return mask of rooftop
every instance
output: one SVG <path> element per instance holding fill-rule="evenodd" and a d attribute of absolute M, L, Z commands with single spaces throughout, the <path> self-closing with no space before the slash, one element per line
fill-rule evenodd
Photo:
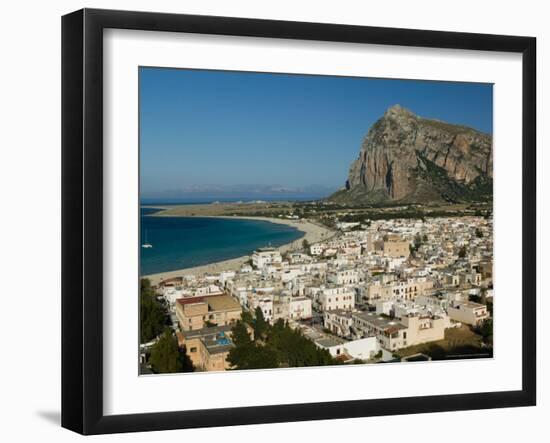
<path fill-rule="evenodd" d="M 192 297 L 180 298 L 176 300 L 177 303 L 181 305 L 195 304 L 202 303 L 205 301 L 205 297 L 201 296 L 199 297 Z"/>
<path fill-rule="evenodd" d="M 322 338 L 314 340 L 317 344 L 323 347 L 327 348 L 340 345 L 342 342 L 334 338 L 330 337 L 324 337 Z"/>
<path fill-rule="evenodd" d="M 298 296 L 296 297 L 291 297 L 291 301 L 305 301 L 310 300 L 310 298 L 303 296 Z"/>
<path fill-rule="evenodd" d="M 224 326 L 218 326 L 208 327 L 196 330 L 188 331 L 182 331 L 181 333 L 185 339 L 200 338 L 204 337 L 213 336 L 222 333 L 226 334 L 231 331 L 232 328 L 229 324 Z"/>
<path fill-rule="evenodd" d="M 456 306 L 459 305 L 464 306 L 470 308 L 485 308 L 486 306 L 487 305 L 477 303 L 470 301 L 458 301 L 454 302 L 455 307 Z"/>
<path fill-rule="evenodd" d="M 210 335 L 202 339 L 205 346 L 210 354 L 224 353 L 227 352 L 234 346 L 232 340 L 226 336 L 224 332 L 219 333 L 214 335 Z"/>
<path fill-rule="evenodd" d="M 232 297 L 228 295 L 223 295 L 219 296 L 214 296 L 208 297 L 207 301 L 209 306 L 212 311 L 216 311 L 237 309 L 241 309 L 240 304 Z"/>
<path fill-rule="evenodd" d="M 272 247 L 261 247 L 263 248 L 259 248 L 254 251 L 255 253 L 260 252 L 274 252 L 276 249 Z"/>
<path fill-rule="evenodd" d="M 325 313 L 337 315 L 342 316 L 349 318 L 353 317 L 352 316 L 352 312 L 347 310 L 341 309 L 335 309 L 333 310 L 326 310 Z"/>
<path fill-rule="evenodd" d="M 173 285 L 182 284 L 183 282 L 183 277 L 171 277 L 173 278 L 168 278 L 164 280 L 160 281 L 159 285 L 162 286 Z"/>
<path fill-rule="evenodd" d="M 386 317 L 381 316 L 373 312 L 361 312 L 357 313 L 353 313 L 353 316 L 362 320 L 366 321 L 370 323 L 376 327 L 382 329 L 393 329 L 397 330 L 402 329 L 407 329 L 407 327 L 397 321 L 397 320 Z"/>

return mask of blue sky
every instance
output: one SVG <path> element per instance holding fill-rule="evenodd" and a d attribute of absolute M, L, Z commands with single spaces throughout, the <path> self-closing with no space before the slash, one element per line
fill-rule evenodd
<path fill-rule="evenodd" d="M 253 185 L 259 190 L 276 185 L 286 188 L 309 190 L 336 189 L 344 184 L 350 164 L 358 155 L 361 143 L 371 125 L 392 105 L 399 104 L 421 116 L 468 126 L 492 134 L 492 85 L 482 84 L 317 76 L 151 68 L 141 67 L 140 73 L 140 176 L 142 197 L 175 197 L 224 188 L 237 192 Z"/>

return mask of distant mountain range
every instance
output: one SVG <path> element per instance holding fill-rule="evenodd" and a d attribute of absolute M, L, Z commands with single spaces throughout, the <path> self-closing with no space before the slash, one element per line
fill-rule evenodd
<path fill-rule="evenodd" d="M 345 187 L 328 198 L 333 201 L 342 203 L 365 204 L 460 202 L 473 201 L 490 201 L 492 197 L 493 158 L 492 153 L 492 136 L 467 127 L 455 125 L 436 120 L 422 118 L 396 104 L 387 110 L 383 116 L 371 127 L 360 148 L 359 156 L 351 165 Z"/>
<path fill-rule="evenodd" d="M 324 198 L 334 193 L 337 187 L 331 187 L 319 185 L 315 185 L 300 187 L 294 187 L 278 185 L 245 184 L 231 185 L 224 185 L 211 184 L 207 185 L 199 185 L 183 187 L 181 189 L 156 192 L 143 192 L 141 196 L 142 200 L 186 200 L 207 201 L 219 199 L 225 201 L 240 200 L 315 200 Z"/>

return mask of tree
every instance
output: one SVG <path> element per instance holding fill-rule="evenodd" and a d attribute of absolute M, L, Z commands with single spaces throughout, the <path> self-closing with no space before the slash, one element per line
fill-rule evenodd
<path fill-rule="evenodd" d="M 480 295 L 470 294 L 468 298 L 469 298 L 469 301 L 476 303 L 482 303 L 482 297 Z"/>
<path fill-rule="evenodd" d="M 276 351 L 268 347 L 254 344 L 251 352 L 250 352 L 246 367 L 242 369 L 255 369 L 278 368 L 279 366 L 279 360 Z"/>
<path fill-rule="evenodd" d="M 279 357 L 279 361 L 291 367 L 314 366 L 320 366 L 336 364 L 336 362 L 327 350 L 318 348 L 312 341 L 302 335 L 299 330 L 294 330 L 287 324 L 283 320 L 279 319 L 271 329 L 266 341 L 267 345 L 277 351 Z"/>
<path fill-rule="evenodd" d="M 310 247 L 310 245 L 307 239 L 304 238 L 302 242 L 302 246 L 303 250 L 308 251 Z"/>
<path fill-rule="evenodd" d="M 484 343 L 485 343 L 492 346 L 493 342 L 493 321 L 491 318 L 487 318 L 489 319 L 484 320 L 482 324 L 478 327 L 478 332 L 483 338 Z"/>
<path fill-rule="evenodd" d="M 420 235 L 420 234 L 417 233 L 415 236 L 414 243 L 415 249 L 418 250 L 422 244 L 422 239 Z"/>
<path fill-rule="evenodd" d="M 150 363 L 154 373 L 169 373 L 180 372 L 183 368 L 183 363 L 178 346 L 177 340 L 170 329 L 167 328 L 162 335 L 156 344 L 151 348 Z"/>
<path fill-rule="evenodd" d="M 193 372 L 195 368 L 190 358 L 187 353 L 187 349 L 186 346 L 182 346 L 184 347 L 179 349 L 179 354 L 180 368 L 179 372 Z"/>
<path fill-rule="evenodd" d="M 153 290 L 148 279 L 142 279 L 140 287 L 140 338 L 142 343 L 147 343 L 159 335 L 163 330 L 165 326 L 165 313 L 163 307 L 157 301 Z"/>
<path fill-rule="evenodd" d="M 252 341 L 246 329 L 246 325 L 241 321 L 232 328 L 232 337 L 235 347 L 230 350 L 227 360 L 235 369 L 250 369 L 273 368 L 284 366 L 292 367 L 313 366 L 320 366 L 338 364 L 332 357 L 328 351 L 317 347 L 312 341 L 302 335 L 300 331 L 294 330 L 280 318 L 272 327 L 265 323 L 265 329 L 261 334 L 261 341 Z M 258 325 L 257 319 L 261 318 L 264 322 L 262 314 L 258 313 L 254 325 L 256 329 Z"/>
<path fill-rule="evenodd" d="M 146 292 L 150 294 L 154 293 L 153 292 L 153 289 L 152 289 L 150 280 L 147 278 L 142 278 L 140 281 L 140 291 L 142 292 Z"/>
<path fill-rule="evenodd" d="M 459 250 L 458 255 L 459 258 L 465 258 L 467 254 L 467 251 L 466 246 L 462 246 Z"/>
<path fill-rule="evenodd" d="M 424 234 L 422 238 L 423 242 L 427 242 L 428 240 L 428 235 L 426 234 Z"/>
<path fill-rule="evenodd" d="M 486 303 L 487 309 L 491 316 L 493 316 L 493 301 L 487 301 Z"/>
<path fill-rule="evenodd" d="M 476 237 L 479 238 L 483 238 L 483 232 L 480 228 L 476 228 L 475 233 Z"/>
<path fill-rule="evenodd" d="M 261 309 L 259 306 L 255 309 L 254 332 L 254 339 L 256 340 L 261 339 L 263 335 L 267 332 L 268 326 L 269 326 L 264 317 Z"/>
<path fill-rule="evenodd" d="M 271 349 L 252 341 L 247 329 L 247 325 L 242 321 L 238 321 L 232 329 L 232 339 L 234 346 L 229 353 L 227 359 L 234 369 L 255 369 L 274 368 L 279 367 L 279 361 L 277 357 L 277 353 Z M 265 327 L 268 327 L 262 315 L 258 315 L 254 324 L 256 332 L 259 318 L 265 323 Z M 263 332 L 259 331 L 255 333 L 255 338 L 260 336 L 256 334 Z"/>
<path fill-rule="evenodd" d="M 233 326 L 232 331 L 232 340 L 235 346 L 243 346 L 251 344 L 252 340 L 248 332 L 246 324 L 242 321 L 237 321 L 237 323 Z"/>
<path fill-rule="evenodd" d="M 253 321 L 253 319 L 252 314 L 248 311 L 243 310 L 241 314 L 241 321 L 246 324 L 251 325 L 252 325 Z"/>
<path fill-rule="evenodd" d="M 276 352 L 272 349 L 255 343 L 251 341 L 250 343 L 237 345 L 230 350 L 227 359 L 234 369 L 256 369 L 275 368 L 279 367 L 279 361 Z"/>

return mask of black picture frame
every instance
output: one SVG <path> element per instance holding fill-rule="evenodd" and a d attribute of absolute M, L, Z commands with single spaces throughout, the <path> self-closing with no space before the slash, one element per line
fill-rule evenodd
<path fill-rule="evenodd" d="M 62 20 L 62 426 L 82 434 L 96 434 L 343 418 L 526 406 L 536 405 L 536 95 L 536 38 L 525 37 L 401 29 L 190 15 L 84 9 L 64 16 Z M 363 400 L 183 411 L 106 416 L 103 412 L 102 268 L 103 264 L 102 192 L 103 128 L 103 30 L 109 28 L 324 41 L 507 52 L 522 54 L 523 75 L 522 122 L 523 225 L 522 242 L 522 390 L 513 391 Z"/>

